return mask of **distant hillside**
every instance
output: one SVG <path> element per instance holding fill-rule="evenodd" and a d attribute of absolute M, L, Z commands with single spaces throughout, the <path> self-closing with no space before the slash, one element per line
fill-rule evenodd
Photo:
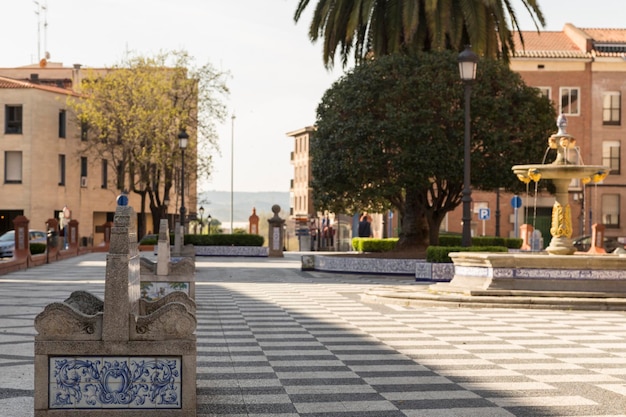
<path fill-rule="evenodd" d="M 271 208 L 274 204 L 278 204 L 281 208 L 281 212 L 279 216 L 284 219 L 288 217 L 289 211 L 289 192 L 233 192 L 233 222 L 247 222 L 255 207 L 258 215 L 265 213 L 272 214 Z M 209 215 L 223 223 L 230 222 L 231 200 L 231 193 L 227 191 L 205 191 L 198 194 L 198 204 L 203 206 L 205 210 L 204 215 L 205 218 Z"/>

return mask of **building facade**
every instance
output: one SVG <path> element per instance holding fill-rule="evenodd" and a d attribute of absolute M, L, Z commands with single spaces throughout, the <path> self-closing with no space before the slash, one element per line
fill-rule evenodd
<path fill-rule="evenodd" d="M 121 191 L 116 186 L 115 169 L 109 161 L 82 153 L 82 138 L 78 122 L 66 104 L 68 97 L 78 97 L 73 88 L 80 80 L 80 66 L 68 68 L 58 64 L 50 63 L 43 67 L 35 66 L 0 69 L 0 101 L 2 108 L 0 112 L 0 172 L 3 176 L 0 186 L 0 234 L 13 228 L 12 220 L 20 214 L 30 219 L 30 229 L 46 230 L 49 218 L 67 222 L 67 215 L 79 222 L 79 242 L 86 245 L 100 245 L 104 240 L 104 224 L 113 220 L 117 198 Z M 185 203 L 186 207 L 196 207 L 196 193 L 195 174 L 192 181 L 186 180 Z M 129 193 L 130 204 L 140 211 L 140 197 L 133 193 Z M 169 217 L 174 217 L 180 202 L 179 197 L 170 203 Z M 146 207 L 146 232 L 152 232 L 152 216 Z M 173 196 L 179 196 L 179 186 Z M 195 214 L 194 208 L 188 214 Z"/>
<path fill-rule="evenodd" d="M 558 114 L 564 114 L 568 121 L 567 132 L 576 139 L 581 163 L 589 165 L 603 165 L 611 168 L 610 175 L 598 184 L 586 185 L 579 181 L 572 181 L 570 192 L 574 236 L 591 234 L 591 224 L 605 224 L 605 236 L 626 237 L 626 221 L 621 221 L 621 202 L 626 200 L 626 172 L 621 172 L 621 144 L 626 136 L 626 126 L 622 120 L 623 96 L 626 89 L 626 29 L 581 29 L 567 23 L 561 32 L 522 32 L 524 43 L 517 42 L 515 56 L 510 59 L 511 69 L 521 75 L 527 85 L 535 87 L 552 101 Z M 479 235 L 519 237 L 519 227 L 526 222 L 542 232 L 545 247 L 550 241 L 549 231 L 554 197 L 548 194 L 534 195 L 531 191 L 515 196 L 502 190 L 495 193 L 472 191 L 472 235 Z M 294 139 L 295 149 L 291 156 L 295 174 L 292 183 L 292 214 L 314 213 L 308 183 L 310 175 L 308 148 L 309 137 L 315 131 L 312 126 L 286 134 Z M 462 233 L 462 206 L 455 210 L 448 214 L 442 225 L 442 230 Z M 522 205 L 516 206 L 521 199 Z"/>

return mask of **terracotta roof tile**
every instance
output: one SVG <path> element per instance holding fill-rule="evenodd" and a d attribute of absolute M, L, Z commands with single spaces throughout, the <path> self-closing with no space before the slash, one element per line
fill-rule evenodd
<path fill-rule="evenodd" d="M 525 43 L 522 45 L 519 35 L 515 35 L 515 56 L 517 57 L 572 58 L 587 58 L 591 55 L 581 49 L 563 32 L 558 32 L 548 31 L 539 33 L 535 31 L 523 31 L 522 36 Z"/>
<path fill-rule="evenodd" d="M 626 29 L 613 29 L 591 28 L 581 28 L 581 30 L 588 34 L 595 42 L 604 43 L 626 43 Z"/>
<path fill-rule="evenodd" d="M 514 35 L 515 47 L 515 57 L 540 58 L 565 58 L 588 59 L 595 56 L 612 57 L 622 57 L 626 52 L 626 29 L 584 28 L 577 28 L 573 25 L 567 24 L 562 31 L 547 31 L 543 32 L 531 31 L 521 31 L 524 41 L 523 47 L 519 36 L 519 32 Z"/>
<path fill-rule="evenodd" d="M 72 95 L 76 96 L 77 94 L 72 90 L 67 89 L 48 85 L 43 85 L 15 79 L 7 77 L 0 76 L 0 89 L 19 89 L 21 88 L 26 89 L 30 88 L 59 94 Z"/>

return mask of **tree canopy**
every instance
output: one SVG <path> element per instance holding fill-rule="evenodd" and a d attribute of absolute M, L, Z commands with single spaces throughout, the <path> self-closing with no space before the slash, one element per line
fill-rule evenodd
<path fill-rule="evenodd" d="M 546 23 L 536 0 L 499 0 L 495 1 L 473 0 L 318 0 L 309 28 L 309 36 L 312 41 L 323 40 L 323 62 L 328 67 L 333 67 L 337 51 L 345 68 L 352 52 L 356 65 L 368 57 L 378 57 L 389 54 L 448 49 L 460 51 L 469 43 L 479 55 L 500 56 L 506 60 L 514 51 L 513 31 L 520 29 L 514 4 L 519 3 L 528 12 L 537 29 Z M 294 19 L 299 21 L 311 0 L 299 0 Z"/>
<path fill-rule="evenodd" d="M 162 52 L 154 57 L 132 56 L 126 57 L 122 62 L 104 71 L 88 71 L 80 86 L 81 99 L 70 99 L 67 105 L 75 111 L 81 127 L 85 152 L 109 162 L 115 173 L 115 189 L 134 192 L 142 196 L 140 223 L 140 233 L 145 232 L 143 228 L 146 199 L 153 215 L 153 230 L 158 230 L 160 218 L 164 217 L 172 188 L 179 178 L 181 152 L 178 145 L 177 135 L 181 129 L 186 129 L 190 137 L 185 160 L 185 173 L 194 181 L 197 174 L 208 176 L 211 171 L 211 153 L 217 150 L 216 122 L 223 120 L 226 112 L 221 100 L 229 93 L 225 83 L 226 74 L 216 71 L 209 63 L 198 68 L 185 51 Z"/>
<path fill-rule="evenodd" d="M 310 151 L 312 159 L 312 188 L 317 209 L 337 212 L 378 211 L 391 208 L 399 210 L 401 222 L 400 245 L 423 245 L 437 242 L 439 227 L 446 214 L 461 203 L 463 183 L 464 117 L 464 86 L 458 74 L 457 54 L 447 51 L 406 55 L 394 54 L 365 62 L 343 76 L 325 93 L 317 110 L 316 131 L 312 139 Z M 511 172 L 511 165 L 540 162 L 546 148 L 546 139 L 554 131 L 555 111 L 549 100 L 539 94 L 537 89 L 526 86 L 519 75 L 511 71 L 505 63 L 490 58 L 479 61 L 477 80 L 473 85 L 471 107 L 471 183 L 474 189 L 494 190 L 497 186 L 516 191 L 522 185 Z"/>

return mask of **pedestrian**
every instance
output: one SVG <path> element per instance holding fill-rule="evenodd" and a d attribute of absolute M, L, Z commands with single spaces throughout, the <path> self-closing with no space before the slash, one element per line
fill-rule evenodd
<path fill-rule="evenodd" d="M 370 219 L 367 213 L 368 212 L 366 212 L 361 215 L 358 227 L 358 236 L 363 238 L 367 238 L 372 237 L 372 231 L 371 226 Z"/>

